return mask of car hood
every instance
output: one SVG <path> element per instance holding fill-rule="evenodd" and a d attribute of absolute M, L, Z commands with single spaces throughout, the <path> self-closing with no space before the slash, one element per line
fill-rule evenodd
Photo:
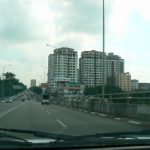
<path fill-rule="evenodd" d="M 40 139 L 27 139 L 27 141 L 34 144 L 38 144 L 39 143 L 44 144 L 54 142 L 56 142 L 56 140 L 54 139 L 43 138 L 45 139 L 38 138 Z"/>

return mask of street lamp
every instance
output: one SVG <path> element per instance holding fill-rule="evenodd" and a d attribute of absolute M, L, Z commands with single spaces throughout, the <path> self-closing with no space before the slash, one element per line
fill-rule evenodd
<path fill-rule="evenodd" d="M 42 84 L 43 79 L 42 75 L 37 74 L 36 77 L 37 79 L 38 77 L 38 79 L 37 83 L 38 81 L 37 85 L 38 83 L 40 87 L 41 82 Z"/>
<path fill-rule="evenodd" d="M 2 77 L 3 75 L 2 88 L 2 99 L 4 96 L 4 74 L 5 68 L 11 66 L 11 64 L 7 65 L 4 65 L 3 68 L 3 72 Z"/>
<path fill-rule="evenodd" d="M 57 47 L 53 45 L 48 44 L 46 45 L 57 49 Z"/>
<path fill-rule="evenodd" d="M 102 66 L 102 100 L 104 100 L 105 88 L 104 75 L 104 71 L 106 70 L 104 70 L 105 56 L 105 5 L 104 0 L 103 1 L 103 39 L 102 37 L 103 41 L 103 45 L 102 43 L 103 47 L 103 52 L 102 63 L 103 61 Z"/>
<path fill-rule="evenodd" d="M 41 65 L 42 68 L 44 68 L 44 82 L 45 84 L 45 77 L 46 71 L 45 70 L 47 67 L 48 66 Z"/>

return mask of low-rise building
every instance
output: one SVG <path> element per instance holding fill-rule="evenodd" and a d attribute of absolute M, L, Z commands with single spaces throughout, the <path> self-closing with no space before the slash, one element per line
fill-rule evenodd
<path fill-rule="evenodd" d="M 129 72 L 125 73 L 118 73 L 116 76 L 116 85 L 122 89 L 124 91 L 131 91 L 131 76 Z"/>
<path fill-rule="evenodd" d="M 150 90 L 150 83 L 139 83 L 139 90 L 147 91 Z"/>
<path fill-rule="evenodd" d="M 86 86 L 79 84 L 81 83 L 75 82 L 67 82 L 67 84 L 66 82 L 64 86 L 61 82 L 61 84 L 59 84 L 59 89 L 58 90 L 59 94 L 58 92 L 59 96 L 63 95 L 61 96 L 65 97 L 74 97 L 79 96 L 84 94 L 84 87 Z"/>

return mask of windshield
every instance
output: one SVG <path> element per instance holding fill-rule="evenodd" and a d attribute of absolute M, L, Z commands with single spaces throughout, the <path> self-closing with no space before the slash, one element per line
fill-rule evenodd
<path fill-rule="evenodd" d="M 0 103 L 0 149 L 6 145 L 12 147 L 13 143 L 16 147 L 25 146 L 29 146 L 33 144 L 39 144 L 43 148 L 45 143 L 52 147 L 58 146 L 95 146 L 100 145 L 107 146 L 108 142 L 112 145 L 120 145 L 141 144 L 146 143 L 150 145 L 150 78 L 149 63 L 150 45 L 149 47 L 150 4 L 149 0 L 46 0 L 0 0 Z"/>

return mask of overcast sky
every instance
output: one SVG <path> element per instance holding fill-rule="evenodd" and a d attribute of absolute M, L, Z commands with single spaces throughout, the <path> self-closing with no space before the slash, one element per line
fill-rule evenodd
<path fill-rule="evenodd" d="M 40 65 L 48 66 L 48 55 L 53 52 L 54 47 L 47 47 L 46 43 L 59 47 L 69 47 L 75 49 L 80 57 L 80 53 L 85 50 L 97 50 L 102 51 L 102 0 L 0 0 L 0 62 L 1 74 L 4 66 L 5 65 L 11 64 L 11 67 L 6 67 L 4 71 L 7 72 L 9 71 L 15 73 L 18 78 L 27 85 L 30 86 L 30 80 L 33 78 L 37 79 L 38 83 L 43 81 L 44 77 L 44 68 Z M 149 67 L 150 65 L 150 24 L 150 0 L 105 0 L 105 8 L 106 12 L 105 14 L 106 22 L 105 26 L 106 30 L 106 52 L 113 52 L 121 56 L 125 61 L 125 71 L 131 73 L 132 79 L 139 79 L 140 82 L 150 82 L 150 77 L 149 79 L 150 71 Z"/>

